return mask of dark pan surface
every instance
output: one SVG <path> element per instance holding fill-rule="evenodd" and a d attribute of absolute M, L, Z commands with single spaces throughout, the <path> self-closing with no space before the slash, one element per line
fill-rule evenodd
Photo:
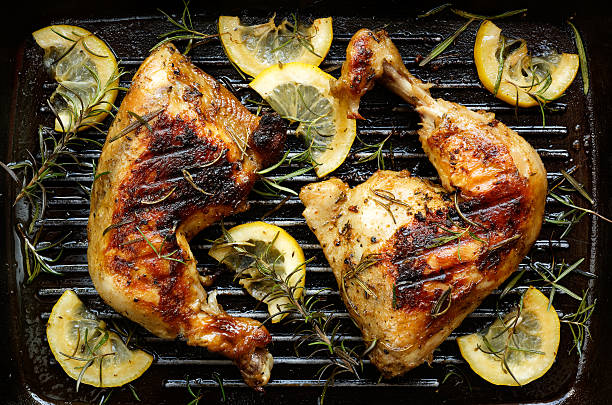
<path fill-rule="evenodd" d="M 550 105 L 557 111 L 547 113 L 544 127 L 538 109 L 521 110 L 516 117 L 513 108 L 492 97 L 479 83 L 471 53 L 477 22 L 447 52 L 422 69 L 415 62 L 464 22 L 450 12 L 415 21 L 417 12 L 394 3 L 383 8 L 370 5 L 357 8 L 306 6 L 300 11 L 304 17 L 334 16 L 334 41 L 322 69 L 338 67 L 344 59 L 346 45 L 352 34 L 361 27 L 375 28 L 386 27 L 409 68 L 416 76 L 434 83 L 432 95 L 491 112 L 525 138 L 540 152 L 551 182 L 559 177 L 560 170 L 577 166 L 574 174 L 599 202 L 598 209 L 610 217 L 610 140 L 605 131 L 611 129 L 609 96 L 604 99 L 610 75 L 610 18 L 579 12 L 575 23 L 583 34 L 591 64 L 592 91 L 585 97 L 579 77 L 564 97 Z M 361 380 L 340 376 L 327 395 L 328 403 L 432 402 L 437 403 L 604 403 L 609 384 L 605 371 L 612 364 L 604 336 L 608 330 L 610 278 L 606 273 L 603 248 L 609 245 L 610 227 L 587 218 L 562 241 L 547 224 L 528 258 L 547 263 L 552 255 L 570 262 L 585 256 L 581 270 L 599 275 L 595 280 L 573 275 L 569 285 L 578 292 L 588 287 L 598 306 L 582 360 L 571 349 L 570 329 L 562 325 L 560 350 L 555 364 L 544 377 L 522 388 L 494 387 L 475 375 L 460 357 L 455 337 L 475 331 L 493 320 L 499 290 L 495 292 L 436 350 L 432 366 L 423 365 L 400 378 L 378 383 L 376 368 L 366 363 Z M 12 207 L 16 189 L 2 173 L 2 264 L 7 274 L 8 312 L 4 330 L 10 330 L 10 345 L 4 345 L 10 369 L 10 392 L 23 403 L 99 403 L 99 390 L 84 386 L 76 394 L 75 385 L 55 362 L 46 342 L 45 327 L 52 305 L 66 288 L 73 288 L 87 305 L 108 321 L 121 318 L 98 297 L 87 272 L 86 253 L 87 248 L 86 227 L 90 202 L 80 186 L 90 186 L 93 176 L 85 167 L 47 184 L 49 203 L 45 226 L 49 241 L 70 232 L 64 243 L 64 254 L 55 267 L 64 277 L 41 275 L 32 285 L 24 285 L 24 270 L 14 226 L 15 214 L 22 215 L 23 206 Z M 274 342 L 270 350 L 276 359 L 271 381 L 263 395 L 246 388 L 231 361 L 179 342 L 162 341 L 138 326 L 139 344 L 156 355 L 153 367 L 132 384 L 144 404 L 183 404 L 191 400 L 185 387 L 187 375 L 194 389 L 202 388 L 205 403 L 220 401 L 221 394 L 212 373 L 222 376 L 228 403 L 315 403 L 325 382 L 314 377 L 326 357 L 295 357 L 291 326 L 269 326 Z M 8 136 L 0 140 L 0 160 L 7 162 L 24 158 L 26 149 L 34 150 L 37 126 L 51 124 L 52 116 L 44 101 L 56 87 L 39 66 L 43 55 L 25 31 L 16 41 L 13 78 L 4 98 L 13 102 L 2 109 Z M 68 23 L 85 27 L 107 41 L 128 73 L 121 84 L 129 87 L 129 79 L 157 41 L 157 35 L 173 28 L 150 4 L 144 9 L 135 7 L 106 9 L 100 13 L 59 8 L 49 15 L 31 19 L 29 24 Z M 407 169 L 417 176 L 436 178 L 434 169 L 425 158 L 415 135 L 419 118 L 408 105 L 379 86 L 364 98 L 361 111 L 368 120 L 358 123 L 358 133 L 364 140 L 377 142 L 392 133 L 393 158 L 386 160 L 391 169 Z M 340 300 L 333 277 L 316 240 L 301 217 L 302 204 L 294 197 L 266 220 L 284 227 L 301 243 L 307 257 L 316 257 L 308 268 L 307 285 L 309 292 L 331 286 L 324 298 L 346 325 L 343 332 L 352 340 L 359 340 L 358 330 L 353 327 Z M 574 14 L 557 10 L 554 18 L 538 12 L 498 22 L 507 34 L 525 38 L 536 53 L 547 47 L 567 52 L 575 52 L 573 37 L 564 19 Z M 263 308 L 255 309 L 255 302 L 207 255 L 209 240 L 221 234 L 216 225 L 198 235 L 191 244 L 201 273 L 216 274 L 220 302 L 229 313 L 265 319 Z M 239 98 L 247 99 L 251 91 L 229 63 L 218 41 L 212 41 L 191 53 L 193 62 L 236 92 Z M 280 8 L 249 5 L 246 9 L 227 6 L 225 10 L 192 8 L 195 26 L 206 34 L 216 31 L 215 18 L 222 13 L 247 16 L 247 21 L 261 21 Z M 352 156 L 334 175 L 354 185 L 367 179 L 377 166 L 354 164 L 359 156 Z M 227 219 L 226 226 L 258 219 L 281 201 L 251 196 L 251 210 Z M 566 295 L 557 294 L 554 305 L 561 314 L 573 312 L 577 303 Z M 465 370 L 472 388 L 452 377 L 442 384 L 450 364 Z M 110 404 L 133 404 L 132 394 L 126 389 L 114 391 Z M 98 159 L 99 151 L 84 146 L 76 151 L 84 162 Z M 317 179 L 308 173 L 286 184 L 295 189 Z M 180 4 L 162 5 L 165 11 L 180 12 Z M 561 206 L 549 201 L 547 213 L 560 212 Z M 504 11 L 475 6 L 467 7 L 475 12 Z M 288 147 L 301 151 L 301 143 L 292 137 Z M 281 8 L 279 15 L 285 16 L 296 8 Z M 86 135 L 102 141 L 93 131 Z"/>

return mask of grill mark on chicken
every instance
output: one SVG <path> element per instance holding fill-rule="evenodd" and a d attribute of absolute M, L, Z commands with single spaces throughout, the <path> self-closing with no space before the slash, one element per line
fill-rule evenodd
<path fill-rule="evenodd" d="M 132 170 L 119 187 L 118 204 L 114 214 L 114 222 L 127 221 L 126 215 L 138 218 L 149 213 L 164 212 L 163 221 L 157 225 L 166 229 L 176 221 L 189 217 L 195 211 L 210 205 L 228 205 L 235 209 L 243 202 L 256 178 L 256 173 L 248 173 L 246 181 L 236 182 L 242 168 L 241 162 L 229 162 L 227 156 L 228 148 L 216 138 L 211 131 L 206 129 L 201 130 L 205 134 L 198 134 L 197 128 L 189 121 L 178 118 L 171 119 L 162 114 L 153 127 L 153 133 L 149 136 L 145 152 L 135 160 Z M 206 193 L 194 188 L 185 177 L 182 170 L 187 170 L 192 177 L 194 183 Z M 168 195 L 163 201 L 153 205 L 147 203 L 158 198 Z M 167 195 L 175 187 L 174 193 Z"/>
<path fill-rule="evenodd" d="M 418 213 L 420 219 L 399 228 L 383 248 L 385 255 L 384 266 L 395 279 L 394 292 L 396 299 L 395 308 L 407 311 L 417 308 L 429 311 L 435 306 L 441 294 L 439 289 L 430 289 L 428 284 L 442 281 L 454 291 L 452 295 L 453 300 L 460 301 L 471 292 L 473 286 L 466 284 L 465 280 L 459 279 L 453 280 L 452 273 L 474 263 L 480 271 L 495 270 L 495 266 L 507 256 L 518 241 L 513 240 L 494 250 L 489 249 L 517 234 L 525 222 L 525 215 L 529 212 L 523 204 L 527 199 L 523 197 L 524 188 L 520 187 L 514 193 L 486 207 L 474 200 L 459 205 L 462 214 L 481 226 L 475 228 L 460 218 L 454 208 L 432 212 Z M 437 247 L 432 247 L 439 238 L 450 234 L 440 230 L 439 226 L 459 232 L 469 227 L 475 236 L 487 242 L 483 243 L 474 260 L 460 260 L 461 245 L 476 239 L 467 233 L 459 239 Z M 428 264 L 427 259 L 452 246 L 458 250 L 456 266 L 446 269 L 435 270 Z"/>

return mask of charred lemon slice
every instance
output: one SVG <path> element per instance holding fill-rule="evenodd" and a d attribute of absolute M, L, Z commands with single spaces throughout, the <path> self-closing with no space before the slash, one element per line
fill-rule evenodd
<path fill-rule="evenodd" d="M 529 287 L 523 298 L 521 306 L 505 315 L 502 319 L 497 319 L 484 334 L 473 334 L 456 338 L 462 355 L 474 372 L 492 384 L 514 386 L 523 385 L 535 380 L 545 374 L 553 364 L 557 353 L 560 337 L 560 324 L 558 316 L 554 308 L 550 305 L 547 297 L 534 287 Z"/>
<path fill-rule="evenodd" d="M 229 59 L 245 73 L 254 77 L 268 67 L 279 63 L 300 62 L 318 66 L 328 53 L 333 38 L 332 17 L 315 19 L 312 25 L 308 26 L 300 22 L 294 17 L 292 23 L 284 19 L 278 27 L 275 23 L 273 16 L 267 23 L 250 26 L 242 26 L 238 17 L 220 16 L 218 26 L 221 41 Z"/>
<path fill-rule="evenodd" d="M 575 54 L 551 54 L 541 57 L 533 57 L 529 55 L 525 41 L 520 39 L 512 40 L 501 35 L 501 29 L 487 19 L 481 25 L 477 34 L 474 49 L 474 58 L 480 80 L 485 87 L 498 98 L 510 104 L 522 107 L 528 107 L 551 101 L 561 96 L 573 81 L 578 70 L 579 64 L 579 57 Z"/>
<path fill-rule="evenodd" d="M 347 104 L 342 105 L 330 92 L 330 86 L 336 79 L 314 66 L 297 62 L 292 63 L 274 65 L 262 72 L 249 85 L 262 96 L 279 115 L 293 122 L 299 122 L 296 133 L 304 138 L 305 143 L 311 154 L 317 176 L 322 177 L 330 173 L 342 164 L 349 152 L 356 135 L 356 124 L 354 119 L 347 119 Z"/>
<path fill-rule="evenodd" d="M 123 385 L 141 376 L 151 365 L 153 357 L 149 354 L 141 350 L 130 350 L 116 333 L 106 330 L 106 325 L 87 309 L 72 290 L 66 290 L 54 306 L 47 325 L 47 339 L 54 357 L 69 376 L 77 381 L 77 390 L 80 383 L 101 387 L 114 387 Z"/>
<path fill-rule="evenodd" d="M 50 101 L 59 118 L 55 122 L 55 131 L 66 131 L 81 130 L 102 121 L 111 109 L 116 96 L 119 77 L 117 70 L 117 62 L 113 53 L 103 41 L 88 31 L 79 27 L 67 25 L 52 25 L 39 30 L 32 34 L 36 42 L 45 51 L 42 63 L 59 85 L 51 97 Z M 77 129 L 75 128 L 78 114 L 86 115 Z"/>
<path fill-rule="evenodd" d="M 279 322 L 286 314 L 280 314 L 291 306 L 287 290 L 281 289 L 274 279 L 282 280 L 283 284 L 288 286 L 296 300 L 303 294 L 306 270 L 303 251 L 295 239 L 280 227 L 259 221 L 236 226 L 225 232 L 222 238 L 218 239 L 210 250 L 209 255 L 236 272 L 240 279 L 239 283 L 255 298 L 267 304 L 269 314 L 273 323 Z"/>

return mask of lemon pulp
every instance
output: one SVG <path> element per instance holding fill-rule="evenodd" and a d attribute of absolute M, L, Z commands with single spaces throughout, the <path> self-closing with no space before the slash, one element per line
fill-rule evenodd
<path fill-rule="evenodd" d="M 274 16 L 266 23 L 252 26 L 242 26 L 238 17 L 220 16 L 218 26 L 221 41 L 229 59 L 245 73 L 254 77 L 269 66 L 279 63 L 301 62 L 318 66 L 328 53 L 333 38 L 332 23 L 332 17 L 315 19 L 311 26 L 304 25 L 295 18 L 292 22 L 285 20 L 278 26 L 274 23 Z"/>
<path fill-rule="evenodd" d="M 523 298 L 522 309 L 509 312 L 501 319 L 497 319 L 484 334 L 477 333 L 456 338 L 461 354 L 475 372 L 487 381 L 497 385 L 517 386 L 526 384 L 539 378 L 547 372 L 554 362 L 558 348 L 560 336 L 560 325 L 558 315 L 546 296 L 534 287 L 529 287 Z"/>
<path fill-rule="evenodd" d="M 331 95 L 330 86 L 336 79 L 314 66 L 298 62 L 274 65 L 261 72 L 249 85 L 262 96 L 279 115 L 293 122 L 300 122 L 295 132 L 303 137 L 307 148 L 309 147 L 317 176 L 322 177 L 332 172 L 343 163 L 349 152 L 356 135 L 356 120 L 347 118 L 347 107 L 342 105 L 336 98 Z"/>
<path fill-rule="evenodd" d="M 65 25 L 52 25 L 36 31 L 32 34 L 36 42 L 44 51 L 43 64 L 59 84 L 49 101 L 58 115 L 55 124 L 55 131 L 66 131 L 81 130 L 102 121 L 110 110 L 117 95 L 118 78 L 116 57 L 104 42 L 90 32 L 80 27 Z M 80 124 L 79 128 L 75 128 L 78 115 L 92 105 L 96 106 L 85 113 L 87 117 Z"/>
<path fill-rule="evenodd" d="M 107 330 L 105 323 L 97 318 L 92 312 L 87 309 L 72 290 L 66 290 L 54 306 L 47 325 L 47 339 L 53 355 L 65 372 L 72 378 L 82 383 L 98 387 L 114 387 L 123 385 L 141 376 L 151 365 L 153 357 L 149 354 L 141 350 L 130 350 L 116 333 Z"/>
<path fill-rule="evenodd" d="M 573 81 L 578 70 L 579 64 L 579 57 L 575 54 L 552 54 L 542 57 L 530 57 L 525 41 L 519 40 L 513 41 L 501 35 L 501 30 L 492 21 L 486 20 L 481 25 L 477 34 L 474 49 L 474 58 L 480 80 L 486 88 L 498 98 L 510 104 L 522 107 L 528 107 L 551 101 L 561 96 Z M 503 69 L 499 78 L 500 60 L 503 60 Z M 496 84 L 498 88 L 496 93 Z"/>
<path fill-rule="evenodd" d="M 269 314 L 273 323 L 279 322 L 286 314 L 279 314 L 291 306 L 289 297 L 280 293 L 274 282 L 268 278 L 264 278 L 261 273 L 256 267 L 255 259 L 249 255 L 254 255 L 262 258 L 271 267 L 278 277 L 285 281 L 293 289 L 293 296 L 296 300 L 302 295 L 305 281 L 305 261 L 303 251 L 295 239 L 280 227 L 260 221 L 235 226 L 227 231 L 225 237 L 217 241 L 209 251 L 209 255 L 238 273 L 240 278 L 239 283 L 255 298 L 267 304 Z M 247 251 L 248 255 L 239 254 L 234 245 Z"/>

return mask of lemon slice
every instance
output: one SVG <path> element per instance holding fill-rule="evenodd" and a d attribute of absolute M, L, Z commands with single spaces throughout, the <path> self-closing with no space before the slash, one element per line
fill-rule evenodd
<path fill-rule="evenodd" d="M 253 256 L 259 257 L 269 265 L 268 269 L 273 270 L 279 278 L 285 281 L 287 286 L 292 287 L 294 299 L 298 299 L 303 293 L 306 269 L 303 251 L 295 239 L 280 227 L 259 221 L 236 226 L 225 232 L 225 237 L 217 241 L 209 251 L 209 255 L 238 273 L 240 277 L 240 284 L 255 298 L 267 304 L 269 314 L 273 323 L 279 322 L 286 314 L 278 314 L 290 308 L 290 301 L 272 280 L 263 278 L 261 271 L 256 268 L 257 263 Z"/>
<path fill-rule="evenodd" d="M 80 383 L 91 385 L 97 387 L 115 387 L 123 385 L 141 376 L 151 365 L 153 357 L 149 354 L 141 350 L 130 350 L 116 333 L 106 330 L 106 325 L 87 309 L 72 290 L 66 290 L 54 306 L 47 325 L 47 339 L 54 357 L 69 376 L 77 381 L 77 390 Z"/>
<path fill-rule="evenodd" d="M 315 19 L 311 26 L 307 26 L 298 21 L 295 17 L 292 23 L 285 20 L 278 26 L 274 23 L 274 16 L 265 24 L 249 26 L 242 26 L 238 17 L 220 16 L 218 26 L 221 41 L 229 59 L 245 73 L 254 77 L 267 68 L 278 63 L 301 62 L 318 66 L 328 53 L 333 38 L 332 17 Z"/>
<path fill-rule="evenodd" d="M 51 103 L 60 118 L 55 121 L 55 131 L 66 131 L 81 130 L 102 121 L 110 110 L 117 95 L 116 87 L 118 86 L 117 62 L 113 53 L 103 41 L 88 31 L 79 27 L 67 25 L 52 25 L 36 31 L 32 34 L 36 42 L 44 51 L 43 63 L 52 75 L 59 85 L 51 97 Z M 85 110 L 85 118 L 79 128 L 75 128 L 75 114 Z M 87 106 L 96 106 L 88 110 Z"/>
<path fill-rule="evenodd" d="M 456 338 L 462 355 L 474 372 L 492 384 L 512 386 L 523 385 L 535 380 L 545 374 L 553 364 L 557 353 L 560 337 L 560 324 L 558 316 L 547 297 L 534 287 L 529 287 L 523 298 L 522 310 L 519 315 L 518 308 L 505 315 L 502 320 L 498 319 L 491 325 L 484 335 L 478 333 Z M 506 363 L 503 362 L 504 354 Z"/>
<path fill-rule="evenodd" d="M 579 57 L 575 54 L 553 54 L 542 57 L 530 57 L 525 42 L 521 40 L 513 41 L 501 35 L 501 29 L 490 21 L 486 20 L 481 25 L 477 33 L 474 50 L 474 58 L 480 80 L 485 87 L 498 98 L 510 104 L 522 107 L 528 107 L 538 105 L 538 100 L 543 104 L 561 96 L 573 81 L 579 68 Z M 500 62 L 500 54 L 503 46 L 503 70 L 498 82 Z M 499 86 L 495 94 L 496 83 Z"/>
<path fill-rule="evenodd" d="M 260 74 L 249 85 L 264 98 L 276 112 L 285 118 L 299 123 L 296 133 L 304 137 L 305 143 L 310 149 L 312 157 L 315 163 L 315 171 L 318 177 L 322 177 L 333 171 L 342 164 L 349 152 L 356 135 L 356 120 L 347 118 L 347 104 L 342 105 L 330 92 L 330 86 L 336 79 L 314 66 L 298 62 L 286 64 L 280 64 L 269 67 Z"/>

